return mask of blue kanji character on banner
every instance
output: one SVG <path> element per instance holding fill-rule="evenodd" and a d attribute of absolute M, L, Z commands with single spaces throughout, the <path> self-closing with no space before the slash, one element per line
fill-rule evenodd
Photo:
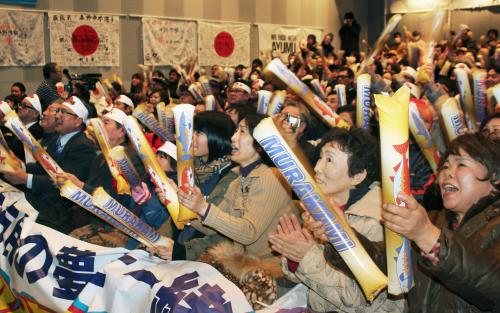
<path fill-rule="evenodd" d="M 38 262 L 35 269 L 33 263 L 30 267 L 30 271 L 26 272 L 27 279 L 30 284 L 35 282 L 47 276 L 49 270 L 52 263 L 53 258 L 49 250 L 47 240 L 43 236 L 39 235 L 31 235 L 20 241 L 20 245 L 22 246 L 30 244 L 34 244 L 31 248 L 22 255 L 20 255 L 16 258 L 14 263 L 17 273 L 22 277 L 28 263 L 34 259 L 38 257 L 42 258 L 43 262 Z"/>
<path fill-rule="evenodd" d="M 132 277 L 138 281 L 144 282 L 152 288 L 156 283 L 161 282 L 155 276 L 152 272 L 145 270 L 136 270 L 138 271 L 129 272 L 124 275 L 128 275 Z"/>
<path fill-rule="evenodd" d="M 186 296 L 186 291 L 195 287 L 198 286 L 198 282 L 196 278 L 200 275 L 196 271 L 179 276 L 175 279 L 170 287 L 163 286 L 159 289 L 152 302 L 150 312 L 155 313 L 182 312 L 181 308 L 185 308 L 178 305 L 181 300 Z"/>
<path fill-rule="evenodd" d="M 217 285 L 211 286 L 209 284 L 205 284 L 197 290 L 202 294 L 198 296 L 195 292 L 193 292 L 183 299 L 191 307 L 191 311 L 184 311 L 186 312 L 221 313 L 232 313 L 232 308 L 231 303 L 226 301 L 222 296 L 225 293 L 224 290 Z M 179 311 L 179 313 L 184 313 L 180 311 Z"/>
<path fill-rule="evenodd" d="M 54 271 L 54 276 L 60 287 L 60 288 L 53 288 L 53 296 L 64 299 L 70 300 L 74 300 L 85 286 L 88 282 L 101 287 L 104 285 L 105 275 L 102 273 L 94 273 L 94 262 L 95 252 L 85 250 L 84 252 L 75 247 L 63 247 L 59 252 L 56 257 L 59 262 L 59 264 Z"/>

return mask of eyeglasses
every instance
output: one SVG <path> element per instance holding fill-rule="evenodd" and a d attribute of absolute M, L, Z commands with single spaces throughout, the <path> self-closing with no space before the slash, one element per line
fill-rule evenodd
<path fill-rule="evenodd" d="M 19 108 L 23 108 L 32 110 L 37 111 L 35 108 L 23 102 L 19 103 L 18 106 Z"/>
<path fill-rule="evenodd" d="M 65 109 L 60 108 L 57 108 L 49 110 L 53 113 L 60 113 L 76 117 L 78 118 L 79 116 L 76 114 L 70 112 Z"/>

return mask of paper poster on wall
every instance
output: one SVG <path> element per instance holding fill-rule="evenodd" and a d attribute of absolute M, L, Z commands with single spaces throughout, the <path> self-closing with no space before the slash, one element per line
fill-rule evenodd
<path fill-rule="evenodd" d="M 0 44 L 2 48 L 0 50 L 0 66 L 39 66 L 45 64 L 44 37 L 43 32 L 43 13 L 28 13 L 18 12 L 0 11 Z"/>
<path fill-rule="evenodd" d="M 88 14 L 84 14 L 48 13 L 50 34 L 51 60 L 64 66 L 119 66 L 120 47 L 119 42 L 119 17 L 110 15 Z"/>
<path fill-rule="evenodd" d="M 243 64 L 248 65 L 250 60 L 250 24 L 222 24 L 198 22 L 198 53 L 200 65 L 209 66 L 216 64 L 224 66 L 235 66 L 239 64 Z"/>
<path fill-rule="evenodd" d="M 196 23 L 193 21 L 181 21 L 164 19 L 148 18 L 142 18 L 143 47 L 144 64 L 149 65 L 178 65 L 185 64 L 185 60 L 191 55 L 196 53 Z"/>
<path fill-rule="evenodd" d="M 271 51 L 272 55 L 278 57 L 286 64 L 288 63 L 288 58 L 289 54 L 294 54 L 297 50 L 298 41 L 305 40 L 309 34 L 314 34 L 319 42 L 322 40 L 322 30 L 310 28 L 288 27 L 270 24 L 258 24 L 259 42 L 259 51 Z"/>

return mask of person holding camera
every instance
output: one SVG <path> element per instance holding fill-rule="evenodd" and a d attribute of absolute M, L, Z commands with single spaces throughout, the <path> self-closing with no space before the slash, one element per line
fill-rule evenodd
<path fill-rule="evenodd" d="M 313 164 L 315 164 L 317 160 L 316 149 L 311 143 L 309 143 L 304 135 L 307 128 L 310 122 L 310 114 L 307 108 L 302 104 L 298 102 L 287 100 L 281 112 L 277 117 L 278 124 L 281 128 L 283 136 L 288 137 L 286 142 L 295 142 L 302 151 L 305 157 Z"/>
<path fill-rule="evenodd" d="M 339 31 L 339 35 L 341 40 L 341 50 L 345 50 L 345 56 L 350 56 L 352 52 L 359 52 L 359 38 L 361 27 L 359 23 L 354 19 L 354 15 L 351 11 L 345 14 L 343 24 Z"/>

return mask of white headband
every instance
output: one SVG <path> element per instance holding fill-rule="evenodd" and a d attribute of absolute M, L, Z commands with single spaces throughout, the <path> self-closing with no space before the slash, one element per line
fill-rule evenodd
<path fill-rule="evenodd" d="M 177 160 L 177 146 L 172 143 L 168 141 L 166 141 L 162 146 L 158 148 L 158 151 L 161 151 L 165 153 L 171 157 L 175 160 Z"/>
<path fill-rule="evenodd" d="M 3 114 L 7 114 L 8 113 L 12 110 L 8 103 L 4 101 L 0 101 L 0 112 L 1 110 Z"/>
<path fill-rule="evenodd" d="M 76 96 L 72 96 L 64 101 L 62 104 L 63 105 L 68 108 L 72 111 L 80 118 L 85 122 L 87 121 L 88 115 L 88 110 L 81 100 L 77 97 Z"/>
<path fill-rule="evenodd" d="M 251 92 L 251 91 L 250 87 L 245 84 L 241 82 L 234 82 L 232 86 L 232 88 L 241 89 L 248 93 L 249 95 Z"/>
<path fill-rule="evenodd" d="M 124 103 L 124 104 L 133 108 L 134 108 L 134 104 L 132 100 L 127 96 L 122 94 L 123 95 L 119 95 L 115 100 L 115 102 L 118 101 Z"/>
<path fill-rule="evenodd" d="M 112 108 L 110 112 L 107 113 L 103 116 L 109 118 L 115 121 L 121 125 L 125 124 L 124 123 L 124 121 L 127 116 L 122 110 L 116 108 Z"/>
<path fill-rule="evenodd" d="M 34 94 L 30 96 L 27 96 L 23 99 L 25 99 L 38 111 L 40 115 L 42 114 L 42 110 L 41 103 L 37 94 Z"/>

